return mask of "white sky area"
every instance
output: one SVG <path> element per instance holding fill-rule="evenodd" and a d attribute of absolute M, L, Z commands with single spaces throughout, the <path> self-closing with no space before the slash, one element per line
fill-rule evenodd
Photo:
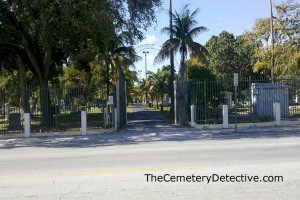
<path fill-rule="evenodd" d="M 140 42 L 140 45 L 147 44 L 156 44 L 157 43 L 157 39 L 155 35 L 149 35 L 147 33 L 145 39 Z"/>

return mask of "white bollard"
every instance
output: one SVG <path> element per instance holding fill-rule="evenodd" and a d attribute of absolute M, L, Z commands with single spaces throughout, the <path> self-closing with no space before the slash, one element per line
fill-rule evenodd
<path fill-rule="evenodd" d="M 4 112 L 5 117 L 5 121 L 8 122 L 9 119 L 10 109 L 9 103 L 5 103 L 5 114 Z"/>
<path fill-rule="evenodd" d="M 228 128 L 228 105 L 223 105 L 223 128 L 226 129 Z"/>
<path fill-rule="evenodd" d="M 275 125 L 277 126 L 281 126 L 281 113 L 280 102 L 274 102 L 273 105 L 273 110 L 275 121 Z"/>
<path fill-rule="evenodd" d="M 24 131 L 25 135 L 23 135 L 27 138 L 29 138 L 31 136 L 31 132 L 30 128 L 31 124 L 30 125 L 31 118 L 30 120 L 31 116 L 30 113 L 25 113 L 24 116 L 24 123 L 25 129 Z"/>
<path fill-rule="evenodd" d="M 192 105 L 191 108 L 191 126 L 194 127 L 195 125 L 195 113 L 196 115 L 195 105 Z"/>
<path fill-rule="evenodd" d="M 115 108 L 114 111 L 115 115 L 114 113 L 114 121 L 115 125 L 114 123 L 115 127 L 116 132 L 117 131 L 118 125 L 118 119 L 117 112 L 117 108 Z"/>
<path fill-rule="evenodd" d="M 87 112 L 85 111 L 81 111 L 81 129 L 82 135 L 86 135 L 87 133 Z"/>

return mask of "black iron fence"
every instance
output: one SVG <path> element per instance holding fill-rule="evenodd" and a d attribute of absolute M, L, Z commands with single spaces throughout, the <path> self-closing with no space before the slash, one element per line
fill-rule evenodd
<path fill-rule="evenodd" d="M 280 102 L 281 108 L 281 116 L 283 120 L 300 120 L 300 79 L 293 79 L 277 80 L 273 83 L 266 79 L 254 79 L 250 77 L 246 78 L 240 79 L 237 89 L 237 103 L 235 104 L 233 80 L 229 78 L 227 82 L 221 82 L 214 80 L 204 80 L 185 83 L 178 81 L 177 83 L 177 111 L 177 117 L 181 118 L 184 114 L 190 121 L 190 106 L 195 104 L 196 110 L 196 123 L 201 124 L 222 124 L 222 105 L 228 105 L 229 111 L 229 123 L 234 123 L 234 117 L 236 113 L 238 123 L 267 122 L 273 120 L 273 102 Z M 180 90 L 186 90 L 186 97 L 182 94 L 178 94 Z M 235 111 L 235 107 L 237 107 L 237 114 Z"/>
<path fill-rule="evenodd" d="M 79 131 L 81 127 L 81 111 L 87 111 L 87 126 L 88 130 L 94 130 L 112 127 L 113 114 L 113 106 L 107 106 L 108 95 L 111 96 L 115 96 L 115 85 L 110 85 L 108 93 L 106 86 L 93 87 L 81 87 L 65 88 L 54 86 L 47 88 L 33 87 L 29 86 L 23 91 L 19 88 L 0 89 L 0 134 L 11 133 L 22 133 L 24 130 L 24 113 L 31 113 L 31 133 L 42 132 L 56 132 Z M 104 120 L 104 113 L 107 115 L 106 120 Z"/>

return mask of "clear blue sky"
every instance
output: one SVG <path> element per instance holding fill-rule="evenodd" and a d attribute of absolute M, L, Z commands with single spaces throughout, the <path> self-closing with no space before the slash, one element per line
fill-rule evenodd
<path fill-rule="evenodd" d="M 242 34 L 246 30 L 250 30 L 254 24 L 256 19 L 261 18 L 265 18 L 270 16 L 270 11 L 269 0 L 173 0 L 173 12 L 181 9 L 184 4 L 190 4 L 189 9 L 193 11 L 197 8 L 201 9 L 196 18 L 198 25 L 207 27 L 209 31 L 199 35 L 195 40 L 203 45 L 209 40 L 211 36 L 218 34 L 225 30 L 236 35 Z M 161 44 L 168 39 L 168 36 L 159 32 L 164 27 L 169 26 L 168 14 L 167 11 L 169 8 L 169 0 L 164 0 L 163 9 L 166 9 L 157 14 L 158 24 L 149 29 L 145 34 L 146 36 L 145 40 L 140 43 L 143 44 Z M 157 65 L 153 65 L 153 61 L 158 52 L 155 50 L 146 50 L 150 52 L 147 56 L 147 66 L 148 70 L 156 72 L 156 70 L 165 64 L 169 64 L 168 61 Z M 145 78 L 145 58 L 143 53 L 139 50 L 138 55 L 144 58 L 135 64 L 137 70 L 135 71 L 142 70 L 141 78 Z M 274 6 L 283 2 L 282 0 L 272 0 Z M 180 58 L 178 54 L 175 59 L 179 62 Z"/>

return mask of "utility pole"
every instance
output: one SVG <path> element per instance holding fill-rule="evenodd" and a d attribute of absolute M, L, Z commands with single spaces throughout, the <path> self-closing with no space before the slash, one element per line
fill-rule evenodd
<path fill-rule="evenodd" d="M 174 65 L 174 54 L 173 50 L 171 50 L 170 55 L 171 74 L 170 80 L 171 98 L 171 107 L 170 111 L 172 116 L 174 115 L 174 76 L 175 72 Z M 170 0 L 169 3 L 170 8 L 169 9 L 169 14 L 170 22 L 169 20 L 170 25 L 170 29 L 172 29 L 172 0 Z M 173 38 L 173 35 L 171 31 L 170 36 L 170 40 L 174 39 Z"/>
<path fill-rule="evenodd" d="M 269 0 L 270 6 L 270 15 L 271 13 L 270 19 L 271 35 L 271 80 L 273 84 L 274 82 L 274 35 L 273 20 L 273 15 L 272 4 L 272 0 Z"/>
<path fill-rule="evenodd" d="M 147 54 L 150 52 L 146 51 L 143 51 L 143 52 L 145 56 L 145 81 L 147 78 Z"/>

